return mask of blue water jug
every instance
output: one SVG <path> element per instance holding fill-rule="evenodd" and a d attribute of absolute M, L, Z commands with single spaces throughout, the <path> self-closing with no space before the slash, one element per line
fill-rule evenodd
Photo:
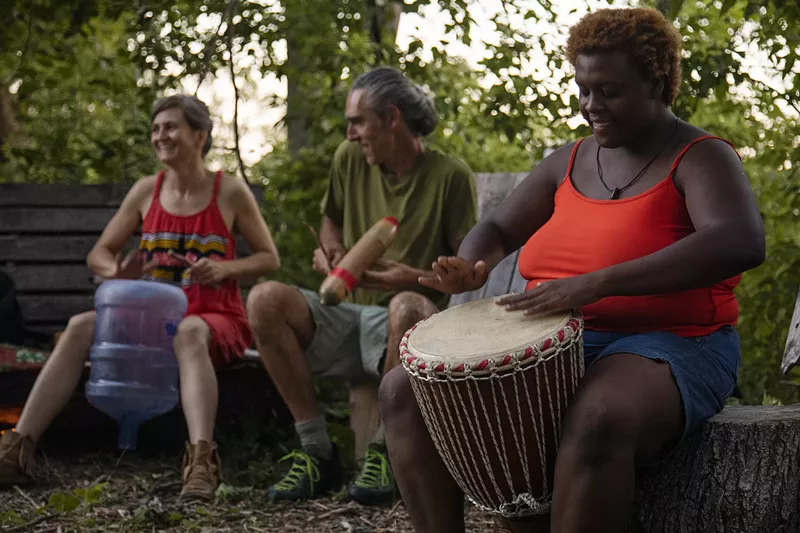
<path fill-rule="evenodd" d="M 173 348 L 174 335 L 187 310 L 187 298 L 180 288 L 163 283 L 137 280 L 110 280 L 103 283 L 95 292 L 95 306 L 97 314 L 93 344 L 90 352 L 91 370 L 85 391 L 89 403 L 119 422 L 119 449 L 136 450 L 138 429 L 141 423 L 169 411 L 177 405 L 179 398 L 178 367 Z"/>

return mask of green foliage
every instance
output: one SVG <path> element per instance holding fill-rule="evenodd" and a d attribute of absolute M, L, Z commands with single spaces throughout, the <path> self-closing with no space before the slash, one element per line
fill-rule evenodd
<path fill-rule="evenodd" d="M 6 526 L 9 528 L 16 526 L 21 526 L 27 522 L 16 512 L 12 510 L 8 511 L 0 512 L 0 525 Z"/>
<path fill-rule="evenodd" d="M 675 106 L 676 112 L 691 122 L 733 142 L 742 156 L 746 170 L 758 199 L 767 238 L 767 259 L 763 266 L 745 274 L 737 292 L 741 310 L 739 328 L 743 354 L 740 385 L 746 403 L 767 403 L 773 397 L 785 403 L 798 402 L 798 387 L 785 380 L 779 369 L 795 299 L 800 285 L 799 227 L 800 203 L 794 170 L 800 163 L 800 152 L 797 147 L 800 131 L 797 121 L 800 88 L 793 73 L 800 67 L 796 47 L 786 47 L 787 29 L 800 23 L 800 8 L 789 3 L 739 0 L 722 2 L 681 2 L 676 21 L 684 38 L 683 87 Z M 748 43 L 756 44 L 764 58 L 756 68 L 745 68 L 743 61 Z"/>
<path fill-rule="evenodd" d="M 52 508 L 53 511 L 57 513 L 67 513 L 73 511 L 80 505 L 81 501 L 77 496 L 67 493 L 53 493 L 48 500 L 48 507 Z"/>
<path fill-rule="evenodd" d="M 137 85 L 140 74 L 132 60 L 127 41 L 135 14 L 127 12 L 108 13 L 102 1 L 93 6 L 86 3 L 82 9 L 68 3 L 42 2 L 33 3 L 15 2 L 8 16 L 14 32 L 3 32 L 7 47 L 0 48 L 0 85 L 15 89 L 14 108 L 21 126 L 2 147 L 0 162 L 0 181 L 57 182 L 86 182 L 131 181 L 155 168 L 155 162 L 148 144 L 149 121 L 148 109 L 155 93 Z"/>

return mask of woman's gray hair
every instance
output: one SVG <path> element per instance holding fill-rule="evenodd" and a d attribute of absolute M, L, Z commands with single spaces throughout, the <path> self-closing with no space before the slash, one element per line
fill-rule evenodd
<path fill-rule="evenodd" d="M 363 88 L 366 92 L 368 104 L 380 118 L 387 118 L 390 105 L 398 108 L 402 117 L 412 134 L 419 136 L 426 136 L 435 129 L 438 119 L 433 99 L 425 93 L 421 87 L 414 83 L 397 70 L 389 67 L 379 67 L 361 75 L 355 81 L 350 91 Z"/>
<path fill-rule="evenodd" d="M 151 115 L 151 124 L 159 113 L 172 108 L 180 108 L 188 125 L 195 131 L 204 131 L 208 133 L 206 141 L 203 147 L 202 155 L 205 157 L 209 151 L 212 145 L 212 135 L 213 123 L 210 117 L 210 113 L 206 104 L 194 96 L 186 95 L 173 95 L 157 100 L 153 105 Z"/>

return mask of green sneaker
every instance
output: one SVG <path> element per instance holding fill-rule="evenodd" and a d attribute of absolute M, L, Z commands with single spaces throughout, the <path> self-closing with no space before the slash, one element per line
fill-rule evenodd
<path fill-rule="evenodd" d="M 339 490 L 342 484 L 342 473 L 337 450 L 334 445 L 331 460 L 324 461 L 301 450 L 295 450 L 281 458 L 280 463 L 292 459 L 292 464 L 288 472 L 282 479 L 267 490 L 267 500 L 272 503 L 280 501 L 296 501 L 314 499 L 327 493 Z"/>
<path fill-rule="evenodd" d="M 363 466 L 358 476 L 348 489 L 349 498 L 363 505 L 381 505 L 390 503 L 395 499 L 396 487 L 394 478 L 385 448 L 373 444 L 367 449 Z"/>

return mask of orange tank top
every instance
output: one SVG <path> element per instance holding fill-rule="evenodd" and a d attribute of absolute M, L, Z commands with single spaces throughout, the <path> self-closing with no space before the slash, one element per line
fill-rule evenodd
<path fill-rule="evenodd" d="M 720 139 L 732 146 L 730 142 L 710 135 L 693 140 L 683 149 L 674 162 L 667 177 L 649 190 L 632 197 L 619 200 L 596 200 L 584 196 L 574 188 L 571 177 L 574 161 L 582 139 L 574 146 L 565 178 L 557 190 L 554 200 L 554 211 L 551 217 L 524 245 L 519 258 L 519 271 L 526 280 L 528 289 L 540 282 L 581 275 L 642 257 L 667 247 L 695 231 L 689 216 L 684 199 L 673 182 L 674 173 L 683 156 L 695 143 L 707 139 Z M 711 286 L 676 293 L 642 296 L 620 296 L 608 297 L 582 308 L 586 330 L 638 333 L 652 331 L 667 331 L 684 337 L 707 335 L 725 325 L 735 325 L 738 318 L 738 304 L 734 291 L 741 277 L 739 275 Z"/>

